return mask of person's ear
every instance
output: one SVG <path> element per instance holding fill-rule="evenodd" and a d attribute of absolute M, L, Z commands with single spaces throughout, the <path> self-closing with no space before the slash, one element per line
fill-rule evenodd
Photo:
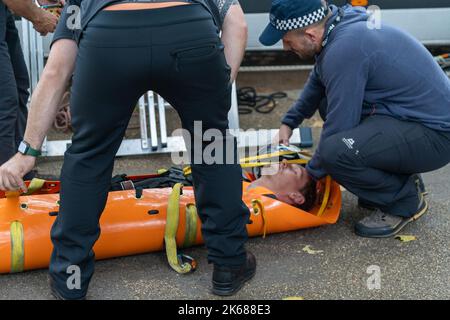
<path fill-rule="evenodd" d="M 313 28 L 307 28 L 304 33 L 304 34 L 310 41 L 315 42 L 317 38 L 316 30 Z"/>
<path fill-rule="evenodd" d="M 280 166 L 282 169 L 286 169 L 287 168 L 289 164 L 287 160 L 285 159 L 283 159 L 280 164 Z"/>
<path fill-rule="evenodd" d="M 302 193 L 298 192 L 292 192 L 288 194 L 289 198 L 295 205 L 299 206 L 303 204 L 306 200 Z"/>

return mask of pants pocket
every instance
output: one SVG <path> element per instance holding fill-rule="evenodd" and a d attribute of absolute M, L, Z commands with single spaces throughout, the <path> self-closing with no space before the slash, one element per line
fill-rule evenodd
<path fill-rule="evenodd" d="M 178 62 L 179 63 L 191 63 L 199 61 L 203 61 L 212 57 L 219 52 L 218 43 L 206 43 L 208 44 L 198 45 L 176 50 L 171 54 L 174 55 Z"/>
<path fill-rule="evenodd" d="M 191 92 L 195 92 L 198 97 L 222 94 L 227 90 L 230 82 L 231 74 L 231 69 L 228 64 L 225 57 L 223 45 L 219 39 L 212 39 L 214 40 L 193 42 L 178 47 L 170 51 L 172 58 L 172 66 L 171 78 L 174 84 L 178 84 L 178 91 L 181 95 L 185 95 Z"/>

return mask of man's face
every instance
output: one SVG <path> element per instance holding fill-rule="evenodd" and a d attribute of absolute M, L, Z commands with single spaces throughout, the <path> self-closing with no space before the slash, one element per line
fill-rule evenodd
<path fill-rule="evenodd" d="M 299 56 L 301 60 L 308 60 L 314 57 L 318 52 L 317 44 L 314 42 L 314 38 L 310 37 L 312 36 L 303 30 L 296 29 L 298 30 L 292 30 L 286 33 L 283 38 L 283 44 L 284 50 L 293 52 Z"/>
<path fill-rule="evenodd" d="M 282 182 L 282 191 L 286 193 L 293 192 L 297 192 L 304 189 L 309 181 L 309 177 L 307 172 L 305 168 L 298 164 L 290 164 L 286 161 L 282 161 L 279 165 L 279 170 L 277 174 L 277 179 Z"/>

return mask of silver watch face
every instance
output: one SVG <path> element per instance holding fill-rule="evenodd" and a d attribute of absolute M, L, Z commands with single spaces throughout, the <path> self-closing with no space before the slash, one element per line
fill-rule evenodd
<path fill-rule="evenodd" d="M 27 145 L 25 143 L 21 142 L 19 146 L 18 151 L 23 154 L 25 154 L 25 153 L 27 150 Z"/>

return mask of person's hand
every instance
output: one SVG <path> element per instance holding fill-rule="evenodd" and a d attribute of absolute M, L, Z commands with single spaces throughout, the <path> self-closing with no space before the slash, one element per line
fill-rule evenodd
<path fill-rule="evenodd" d="M 41 36 L 44 36 L 55 31 L 57 23 L 58 23 L 58 17 L 51 13 L 47 11 L 43 10 L 39 10 L 39 12 L 33 20 L 32 22 L 35 30 L 41 34 Z"/>
<path fill-rule="evenodd" d="M 0 190 L 7 191 L 13 191 L 22 190 L 25 194 L 28 190 L 23 180 L 23 177 L 34 168 L 36 162 L 36 158 L 31 156 L 24 155 L 18 152 L 15 156 L 5 163 L 0 167 Z"/>
<path fill-rule="evenodd" d="M 280 128 L 276 139 L 277 139 L 276 143 L 281 144 L 288 146 L 289 145 L 289 141 L 293 133 L 293 130 L 288 126 L 284 124 L 282 124 Z"/>

